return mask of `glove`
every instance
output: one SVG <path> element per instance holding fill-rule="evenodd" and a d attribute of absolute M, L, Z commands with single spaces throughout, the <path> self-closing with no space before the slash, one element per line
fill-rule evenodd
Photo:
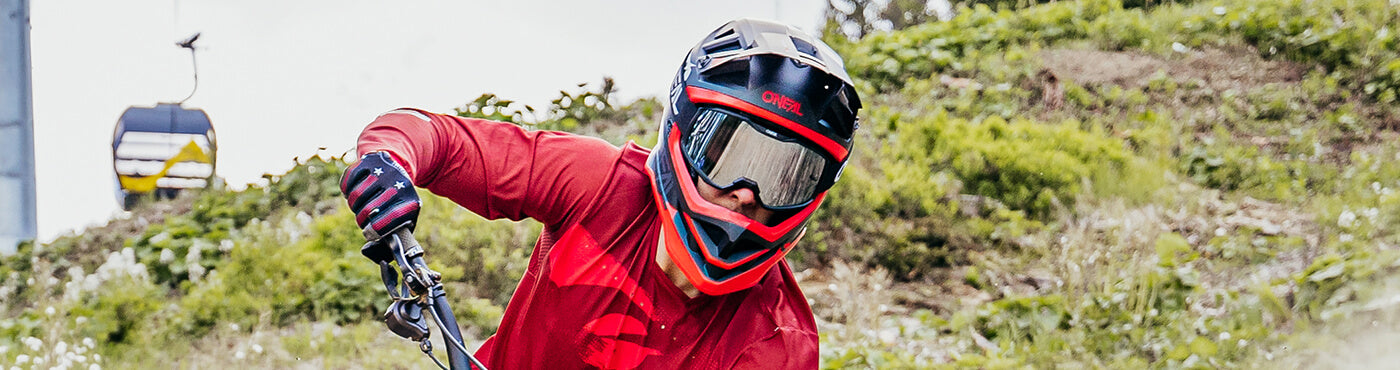
<path fill-rule="evenodd" d="M 341 182 L 341 189 L 351 210 L 356 213 L 356 221 L 366 239 L 374 243 L 406 226 L 411 232 L 418 216 L 421 205 L 421 201 L 406 171 L 394 161 L 388 153 L 380 151 L 363 155 L 357 163 L 344 172 Z"/>

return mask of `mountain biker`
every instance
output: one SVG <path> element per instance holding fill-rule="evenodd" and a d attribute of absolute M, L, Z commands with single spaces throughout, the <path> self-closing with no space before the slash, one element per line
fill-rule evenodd
<path fill-rule="evenodd" d="M 630 142 L 619 149 L 599 139 L 558 132 L 528 131 L 511 124 L 401 108 L 381 115 L 363 131 L 357 145 L 362 158 L 345 173 L 341 186 L 361 228 L 371 242 L 402 227 L 412 228 L 421 204 L 414 187 L 423 187 L 487 218 L 535 219 L 545 224 L 520 284 L 510 300 L 498 331 L 476 353 L 489 368 L 816 368 L 819 342 L 813 315 L 784 258 L 805 232 L 805 225 L 848 160 L 860 102 L 839 56 L 822 41 L 787 25 L 744 18 L 722 25 L 693 48 L 673 80 L 657 146 L 650 151 Z"/>

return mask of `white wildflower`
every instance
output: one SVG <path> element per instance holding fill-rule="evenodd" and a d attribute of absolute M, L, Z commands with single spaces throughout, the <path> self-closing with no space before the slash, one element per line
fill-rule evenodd
<path fill-rule="evenodd" d="M 84 270 L 81 266 L 74 266 L 67 269 L 67 273 L 71 280 L 76 281 L 81 281 L 86 274 Z"/>
<path fill-rule="evenodd" d="M 0 355 L 2 355 L 8 353 L 9 349 L 9 346 L 4 345 L 0 345 Z"/>
<path fill-rule="evenodd" d="M 187 267 L 189 276 L 191 281 L 197 282 L 201 281 L 206 271 L 206 269 L 201 265 L 196 263 L 190 265 Z"/>
<path fill-rule="evenodd" d="M 27 337 L 21 341 L 28 347 L 29 347 L 31 351 L 37 351 L 43 346 L 43 342 L 39 339 L 34 337 Z"/>
<path fill-rule="evenodd" d="M 159 256 L 159 261 L 163 264 L 168 264 L 174 261 L 175 258 L 174 253 L 171 249 L 162 249 Z"/>
<path fill-rule="evenodd" d="M 82 339 L 82 344 L 87 347 L 91 348 L 95 347 L 95 341 L 90 337 L 86 337 Z"/>
<path fill-rule="evenodd" d="M 68 344 L 64 341 L 58 341 L 55 345 L 53 349 L 55 354 L 56 353 L 66 353 L 68 348 L 67 349 Z"/>
<path fill-rule="evenodd" d="M 1239 339 L 1237 343 L 1237 346 L 1242 348 L 1247 346 L 1248 345 L 1248 341 L 1244 339 Z"/>
<path fill-rule="evenodd" d="M 226 253 L 231 251 L 234 247 L 234 242 L 228 239 L 223 239 L 225 240 L 220 241 L 219 250 Z"/>
<path fill-rule="evenodd" d="M 133 261 L 135 260 L 134 251 L 131 247 L 126 247 L 121 251 L 122 257 L 123 258 L 129 261 Z"/>
<path fill-rule="evenodd" d="M 51 316 L 55 315 L 56 314 L 56 310 L 53 306 L 48 306 L 44 311 L 46 315 Z"/>
<path fill-rule="evenodd" d="M 87 359 L 86 356 L 79 355 L 74 353 L 71 357 L 71 358 L 74 362 L 81 363 L 85 363 Z"/>
<path fill-rule="evenodd" d="M 32 359 L 32 362 L 36 365 L 42 365 L 46 361 L 44 357 L 39 357 L 37 356 Z"/>
<path fill-rule="evenodd" d="M 1231 334 L 1228 332 L 1221 332 L 1219 336 L 1219 340 L 1222 341 L 1226 341 L 1230 339 L 1231 339 Z"/>
<path fill-rule="evenodd" d="M 1183 44 L 1179 42 L 1173 42 L 1171 46 L 1172 50 L 1178 53 L 1186 53 L 1190 51 L 1190 49 Z"/>
<path fill-rule="evenodd" d="M 236 323 L 230 323 L 229 326 L 230 330 L 233 331 L 238 331 L 240 330 L 240 326 Z"/>
<path fill-rule="evenodd" d="M 32 286 L 35 285 L 36 281 L 34 277 L 29 277 L 26 281 L 26 285 Z"/>
<path fill-rule="evenodd" d="M 878 334 L 879 339 L 884 343 L 895 343 L 898 339 L 898 328 L 887 328 L 889 329 L 879 331 Z"/>
<path fill-rule="evenodd" d="M 1212 9 L 1212 10 L 1215 15 L 1219 15 L 1223 16 L 1226 12 L 1226 8 L 1223 6 L 1217 6 Z"/>
<path fill-rule="evenodd" d="M 75 281 L 70 281 L 65 283 L 64 284 L 64 294 L 63 299 L 72 301 L 79 299 L 81 291 L 81 286 Z"/>
<path fill-rule="evenodd" d="M 21 355 L 17 356 L 15 360 L 17 365 L 25 364 L 29 362 L 30 360 L 30 356 L 26 354 L 19 354 Z"/>
<path fill-rule="evenodd" d="M 186 263 L 198 263 L 202 256 L 203 247 L 200 245 L 203 244 L 202 240 L 198 240 L 191 246 L 185 258 Z"/>
<path fill-rule="evenodd" d="M 1373 222 L 1376 222 L 1379 215 L 1379 211 L 1376 207 L 1372 207 L 1362 210 L 1362 215 Z"/>
<path fill-rule="evenodd" d="M 1339 236 L 1339 241 L 1342 242 L 1350 242 L 1354 240 L 1354 236 L 1348 233 L 1344 233 L 1340 235 Z"/>
<path fill-rule="evenodd" d="M 151 237 L 147 240 L 149 244 L 153 245 L 160 244 L 166 241 L 170 240 L 171 236 L 168 232 L 163 232 Z"/>
<path fill-rule="evenodd" d="M 80 316 L 75 319 L 75 323 L 78 325 L 82 325 L 86 323 L 89 319 L 85 316 Z M 85 345 L 91 346 L 92 345 L 86 343 L 85 341 Z M 89 338 L 85 338 L 89 340 L 91 339 Z"/>
<path fill-rule="evenodd" d="M 1214 232 L 1216 236 L 1223 236 L 1226 234 L 1226 230 L 1222 227 L 1218 227 Z"/>
<path fill-rule="evenodd" d="M 1355 222 L 1357 218 L 1355 213 L 1350 210 L 1345 210 L 1339 215 L 1337 223 L 1340 226 L 1344 228 L 1351 228 L 1355 226 Z"/>
<path fill-rule="evenodd" d="M 102 369 L 101 366 L 95 363 L 90 365 L 89 364 L 88 370 L 100 370 Z M 94 358 L 97 359 L 97 357 Z"/>
<path fill-rule="evenodd" d="M 100 354 L 95 354 L 93 355 L 93 359 L 96 363 L 96 361 L 101 361 L 102 357 L 101 358 Z"/>
<path fill-rule="evenodd" d="M 258 344 L 253 344 L 251 347 L 254 353 L 261 354 L 263 351 L 263 347 Z"/>
<path fill-rule="evenodd" d="M 246 357 L 246 353 L 240 350 L 234 354 L 235 359 L 241 360 L 245 358 Z"/>

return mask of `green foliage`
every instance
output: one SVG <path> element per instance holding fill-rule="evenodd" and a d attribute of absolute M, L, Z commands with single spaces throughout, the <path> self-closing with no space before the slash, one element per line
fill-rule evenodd
<path fill-rule="evenodd" d="M 523 108 L 513 108 L 512 106 L 517 105 L 515 101 L 503 99 L 491 93 L 485 93 L 462 107 L 454 108 L 454 114 L 464 117 L 477 118 L 506 122 L 519 123 L 524 122 L 524 112 L 535 114 L 535 110 L 532 106 L 522 104 Z"/>
<path fill-rule="evenodd" d="M 339 201 L 339 175 L 347 167 L 343 161 L 316 156 L 307 160 L 281 176 L 263 175 L 269 185 L 237 192 L 207 191 L 197 196 L 187 214 L 166 218 L 164 223 L 146 228 L 139 238 L 128 240 L 126 246 L 134 248 L 139 261 L 153 269 L 152 275 L 158 283 L 164 283 L 176 288 L 186 281 L 199 278 L 219 265 L 235 243 L 230 238 L 233 231 L 246 225 L 249 221 L 288 212 L 318 212 Z"/>
<path fill-rule="evenodd" d="M 615 88 L 613 80 L 609 77 L 604 77 L 602 83 L 596 91 L 589 89 L 587 83 L 578 83 L 578 92 L 572 93 L 561 89 L 559 97 L 552 100 L 547 108 L 543 111 L 544 117 L 538 117 L 534 107 L 498 97 L 494 94 L 487 93 L 461 107 L 453 109 L 456 115 L 464 117 L 481 118 L 519 124 L 526 127 L 543 130 L 566 131 L 576 131 L 581 125 L 600 120 L 614 119 L 623 116 L 611 103 Z M 523 115 L 527 112 L 531 114 L 530 120 Z"/>
<path fill-rule="evenodd" d="M 486 220 L 441 197 L 429 196 L 424 198 L 424 206 L 415 236 L 424 246 L 430 266 L 444 274 L 444 281 L 463 281 L 467 283 L 467 290 L 450 292 L 454 298 L 483 297 L 500 306 L 504 306 L 509 299 L 525 269 L 534 244 L 542 226 L 536 222 L 513 222 L 506 220 Z"/>
<path fill-rule="evenodd" d="M 546 125 L 545 129 L 565 131 L 570 131 L 576 129 L 578 125 L 606 118 L 617 113 L 610 101 L 613 94 L 614 84 L 611 78 L 605 77 L 602 84 L 596 92 L 587 89 L 587 83 L 578 84 L 579 92 L 572 94 L 566 91 L 560 91 L 560 97 L 551 101 L 551 108 L 553 125 Z"/>
<path fill-rule="evenodd" d="M 153 286 L 140 281 L 125 279 L 110 284 L 96 295 L 87 299 L 81 306 L 70 311 L 68 315 L 87 317 L 91 325 L 84 327 L 82 331 L 84 336 L 99 339 L 106 343 L 139 345 L 149 343 L 149 339 L 146 334 L 161 306 L 162 299 L 160 290 Z"/>
<path fill-rule="evenodd" d="M 1006 46 L 1031 44 L 1046 45 L 1064 40 L 1085 38 L 1088 34 L 1088 24 L 1101 15 L 1115 9 L 1122 9 L 1115 1 L 1087 1 L 1065 2 L 1033 7 L 1017 12 L 1003 11 L 997 12 L 982 4 L 959 10 L 959 15 L 947 22 L 926 23 L 901 32 L 877 34 L 867 38 L 845 50 L 841 54 L 848 57 L 847 66 L 854 78 L 862 80 L 882 91 L 893 91 L 914 80 L 927 79 L 939 73 L 965 75 L 980 58 L 1000 55 Z"/>
<path fill-rule="evenodd" d="M 878 29 L 899 30 L 934 20 L 934 9 L 930 8 L 930 2 L 914 0 L 897 0 L 881 2 L 866 0 L 829 0 L 825 13 L 828 26 L 834 32 L 827 34 L 829 39 L 837 33 L 851 40 L 857 40 L 874 32 Z"/>
<path fill-rule="evenodd" d="M 865 143 L 884 138 L 882 146 L 864 151 L 833 190 L 827 204 L 813 217 L 818 225 L 803 247 L 795 251 L 793 258 L 800 263 L 845 258 L 876 263 L 905 278 L 918 278 L 937 268 L 962 263 L 968 250 L 1000 245 L 1015 246 L 1044 227 L 1058 205 L 1072 204 L 1092 184 L 1108 193 L 1140 199 L 1161 184 L 1152 175 L 1163 171 L 1124 149 L 1123 144 L 1095 131 L 1083 131 L 1080 123 L 1068 120 L 1054 125 L 1017 118 L 1009 122 L 995 115 L 981 120 L 966 120 L 936 108 L 930 113 L 912 113 L 879 107 L 871 109 L 864 124 L 873 131 Z M 1131 174 L 1137 178 L 1125 185 L 1120 179 Z"/>
<path fill-rule="evenodd" d="M 1041 124 L 1022 119 L 1010 122 L 994 117 L 978 122 L 952 118 L 945 112 L 938 112 L 927 118 L 898 121 L 892 134 L 903 151 L 897 151 L 889 161 L 891 166 L 910 166 L 915 168 L 946 169 L 962 181 L 967 193 L 995 199 L 1014 211 L 1023 211 L 1035 217 L 1046 217 L 1055 203 L 1069 204 L 1081 191 L 1080 185 L 1088 178 L 1109 177 L 1130 170 L 1131 155 L 1122 149 L 1121 143 L 1080 129 L 1078 122 L 1068 121 L 1053 125 Z M 876 112 L 874 119 L 879 120 L 882 116 Z"/>
<path fill-rule="evenodd" d="M 1291 182 L 1288 170 L 1269 157 L 1260 154 L 1257 148 L 1225 145 L 1197 146 L 1188 153 L 1183 153 L 1181 160 L 1181 171 L 1197 182 L 1215 188 L 1230 190 L 1263 186 L 1289 186 Z"/>
<path fill-rule="evenodd" d="M 848 65 L 854 76 L 886 91 L 938 74 L 966 74 L 964 65 L 985 55 L 996 55 L 1005 46 L 1030 44 L 1053 45 L 1078 40 L 1091 40 L 1110 50 L 1141 50 L 1160 54 L 1169 51 L 1174 42 L 1192 47 L 1227 44 L 1231 38 L 1241 37 L 1266 57 L 1279 57 L 1320 66 L 1339 73 L 1350 84 L 1382 104 L 1394 103 L 1400 93 L 1400 34 L 1400 18 L 1385 0 L 1352 1 L 1262 0 L 1155 7 L 1147 11 L 1113 0 L 1091 0 L 1046 4 L 1015 11 L 994 11 L 983 3 L 961 9 L 953 20 L 919 25 L 902 32 L 877 34 L 849 47 L 839 44 L 850 58 Z"/>

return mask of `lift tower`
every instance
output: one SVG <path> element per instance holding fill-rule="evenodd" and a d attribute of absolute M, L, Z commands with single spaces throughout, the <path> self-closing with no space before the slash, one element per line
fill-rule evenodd
<path fill-rule="evenodd" d="M 30 46 L 29 0 L 0 0 L 0 256 L 16 253 L 19 242 L 35 239 L 37 233 L 32 94 Z"/>

